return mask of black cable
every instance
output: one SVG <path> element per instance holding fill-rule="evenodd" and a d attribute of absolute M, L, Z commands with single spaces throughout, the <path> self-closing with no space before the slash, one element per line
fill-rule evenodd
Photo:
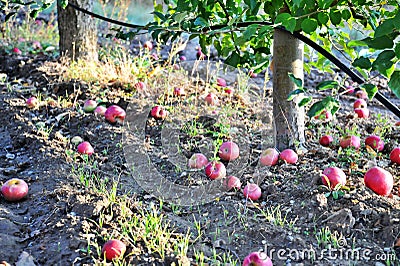
<path fill-rule="evenodd" d="M 334 64 L 347 74 L 353 81 L 359 84 L 365 83 L 365 80 L 355 73 L 348 67 L 332 54 L 316 43 L 307 37 L 303 35 L 299 32 L 290 32 L 283 28 L 279 27 L 278 29 L 286 32 L 308 45 L 317 51 Z M 138 31 L 147 29 L 147 27 L 139 25 L 123 22 L 105 17 L 87 10 L 79 7 L 69 2 L 68 5 L 77 10 L 81 12 L 92 16 L 99 19 L 118 25 L 125 27 L 138 29 Z M 378 91 L 375 95 L 375 98 L 394 114 L 400 118 L 400 109 L 386 98 L 383 94 Z M 254 24 L 265 25 L 273 26 L 273 23 L 262 21 L 254 21 L 252 22 L 240 22 L 234 25 L 238 28 L 242 28 L 247 27 Z M 216 25 L 208 27 L 211 30 L 217 30 L 227 26 L 225 25 Z"/>

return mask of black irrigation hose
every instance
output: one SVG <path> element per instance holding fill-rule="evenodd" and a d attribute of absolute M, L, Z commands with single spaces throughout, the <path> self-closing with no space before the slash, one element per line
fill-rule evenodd
<path fill-rule="evenodd" d="M 337 58 L 322 47 L 307 37 L 303 35 L 299 32 L 294 32 L 292 33 L 280 27 L 279 29 L 289 33 L 296 38 L 300 40 L 314 49 L 324 56 L 343 71 L 355 82 L 359 84 L 365 83 L 365 80 L 355 73 L 348 67 L 344 64 Z M 77 10 L 81 12 L 110 23 L 111 23 L 125 27 L 134 28 L 140 30 L 146 29 L 146 27 L 144 26 L 127 23 L 105 17 L 87 10 L 79 7 L 69 2 L 68 5 Z M 394 114 L 400 118 L 400 109 L 386 98 L 385 96 L 378 91 L 375 95 L 375 98 Z M 272 26 L 273 24 L 269 22 L 263 22 L 255 21 L 251 22 L 238 23 L 235 25 L 239 28 L 247 27 L 252 24 L 270 25 Z M 227 25 L 217 25 L 209 28 L 213 30 L 219 29 Z"/>

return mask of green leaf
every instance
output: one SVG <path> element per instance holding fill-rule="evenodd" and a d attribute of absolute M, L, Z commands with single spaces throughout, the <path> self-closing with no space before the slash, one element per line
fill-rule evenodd
<path fill-rule="evenodd" d="M 347 47 L 351 48 L 354 47 L 362 46 L 366 46 L 366 43 L 364 41 L 360 40 L 353 40 L 349 42 L 348 41 Z"/>
<path fill-rule="evenodd" d="M 302 88 L 297 88 L 299 89 L 296 89 L 290 92 L 287 98 L 287 101 L 292 101 L 295 97 L 296 96 L 300 94 L 305 92 L 306 91 Z"/>
<path fill-rule="evenodd" d="M 293 75 L 293 73 L 289 73 L 288 75 L 290 79 L 294 82 L 297 87 L 301 87 L 303 86 L 303 82 L 302 79 L 298 78 Z"/>
<path fill-rule="evenodd" d="M 64 9 L 68 6 L 68 0 L 61 0 L 60 2 L 60 6 Z"/>
<path fill-rule="evenodd" d="M 327 96 L 322 100 L 315 102 L 310 108 L 307 113 L 307 114 L 310 118 L 321 114 L 324 109 L 330 112 L 331 112 L 332 115 L 336 113 L 340 106 L 339 101 L 334 98 L 331 96 Z"/>
<path fill-rule="evenodd" d="M 174 20 L 179 23 L 180 23 L 187 18 L 188 15 L 187 12 L 183 12 L 181 13 L 176 13 L 174 16 Z"/>
<path fill-rule="evenodd" d="M 302 107 L 306 105 L 310 102 L 311 102 L 313 98 L 309 96 L 310 97 L 306 97 L 301 100 L 300 101 L 298 104 L 299 107 Z"/>
<path fill-rule="evenodd" d="M 398 14 L 393 18 L 393 23 L 394 27 L 398 30 L 400 30 L 400 12 L 396 13 Z"/>
<path fill-rule="evenodd" d="M 296 19 L 293 17 L 288 13 L 282 13 L 278 15 L 275 20 L 275 24 L 282 24 L 288 31 L 293 32 L 296 26 Z"/>
<path fill-rule="evenodd" d="M 400 59 L 400 42 L 398 43 L 397 43 L 394 50 L 397 57 L 398 58 Z"/>
<path fill-rule="evenodd" d="M 326 9 L 330 7 L 333 1 L 334 0 L 318 0 L 318 4 L 319 8 L 324 9 Z"/>
<path fill-rule="evenodd" d="M 360 57 L 360 58 L 355 59 L 352 64 L 355 67 L 359 67 L 363 69 L 370 69 L 372 65 L 370 60 L 368 58 L 364 57 Z"/>
<path fill-rule="evenodd" d="M 365 43 L 371 48 L 380 50 L 390 48 L 392 48 L 394 44 L 393 41 L 394 40 L 386 35 L 384 36 L 383 36 L 375 38 L 371 38 L 369 37 L 362 40 Z"/>
<path fill-rule="evenodd" d="M 194 22 L 194 24 L 195 26 L 208 27 L 209 25 L 207 21 L 203 18 L 201 17 L 197 17 Z"/>
<path fill-rule="evenodd" d="M 154 11 L 153 14 L 157 17 L 162 21 L 163 21 L 163 22 L 167 20 L 163 13 L 156 11 Z"/>
<path fill-rule="evenodd" d="M 367 94 L 369 99 L 372 100 L 372 99 L 375 95 L 377 93 L 378 89 L 376 86 L 376 85 L 371 84 L 367 83 L 363 84 L 360 87 L 365 90 Z"/>
<path fill-rule="evenodd" d="M 386 50 L 382 52 L 381 52 L 373 63 L 372 65 L 372 69 L 375 70 L 380 71 L 378 72 L 387 77 L 391 74 L 390 71 L 394 63 L 391 61 L 395 56 L 395 52 L 392 50 Z"/>
<path fill-rule="evenodd" d="M 317 17 L 320 24 L 322 25 L 326 25 L 329 20 L 329 17 L 327 13 L 321 12 L 319 13 L 318 13 Z"/>
<path fill-rule="evenodd" d="M 307 113 L 307 115 L 311 118 L 321 114 L 324 109 L 325 109 L 325 104 L 321 101 L 317 101 L 319 102 L 315 102 L 310 108 Z"/>
<path fill-rule="evenodd" d="M 231 53 L 231 54 L 225 61 L 226 64 L 236 67 L 240 64 L 240 55 L 238 55 L 235 51 Z"/>
<path fill-rule="evenodd" d="M 382 37 L 383 36 L 392 33 L 395 27 L 392 19 L 389 19 L 385 21 L 376 28 L 374 34 L 374 38 Z"/>
<path fill-rule="evenodd" d="M 390 88 L 395 95 L 399 98 L 400 98 L 400 70 L 396 70 L 398 71 L 394 71 L 388 83 L 389 88 Z"/>
<path fill-rule="evenodd" d="M 330 19 L 332 23 L 332 24 L 336 25 L 340 24 L 342 18 L 341 13 L 339 10 L 335 9 L 331 9 L 330 14 Z"/>
<path fill-rule="evenodd" d="M 347 9 L 346 9 L 342 11 L 341 14 L 342 18 L 347 21 L 348 20 L 352 17 L 351 12 Z"/>
<path fill-rule="evenodd" d="M 310 34 L 316 30 L 318 26 L 318 23 L 316 19 L 312 18 L 306 18 L 308 19 L 304 19 L 301 24 L 301 28 L 302 28 L 304 32 Z"/>
<path fill-rule="evenodd" d="M 255 24 L 253 25 L 251 25 L 247 27 L 243 34 L 245 40 L 247 41 L 251 39 L 256 33 L 258 29 L 259 26 Z"/>
<path fill-rule="evenodd" d="M 329 80 L 328 81 L 324 81 L 319 83 L 316 87 L 317 90 L 319 91 L 335 88 L 339 86 L 338 82 L 337 81 Z"/>

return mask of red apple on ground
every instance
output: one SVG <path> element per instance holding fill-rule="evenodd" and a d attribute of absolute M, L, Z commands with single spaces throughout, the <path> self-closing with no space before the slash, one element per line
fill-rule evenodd
<path fill-rule="evenodd" d="M 221 159 L 225 161 L 231 161 L 237 159 L 239 156 L 239 148 L 237 144 L 235 142 L 231 141 L 227 141 L 227 142 L 222 143 L 219 149 L 219 153 L 218 154 Z"/>
<path fill-rule="evenodd" d="M 89 142 L 85 141 L 81 143 L 77 146 L 77 148 L 78 152 L 82 154 L 92 155 L 94 152 L 94 150 L 92 146 Z"/>
<path fill-rule="evenodd" d="M 217 85 L 221 87 L 226 87 L 227 85 L 226 80 L 222 78 L 218 77 L 216 80 Z"/>
<path fill-rule="evenodd" d="M 190 158 L 188 162 L 189 169 L 190 168 L 200 169 L 204 167 L 208 164 L 208 160 L 206 156 L 204 154 L 200 153 L 194 153 Z"/>
<path fill-rule="evenodd" d="M 357 108 L 353 110 L 355 111 L 355 112 L 359 118 L 368 118 L 370 114 L 370 113 L 369 109 L 365 108 Z"/>
<path fill-rule="evenodd" d="M 360 147 L 360 138 L 357 136 L 352 135 L 350 136 L 346 136 L 341 139 L 340 139 L 339 143 L 342 148 L 354 147 L 355 149 L 359 149 Z"/>
<path fill-rule="evenodd" d="M 225 90 L 223 91 L 229 95 L 233 95 L 234 91 L 235 90 L 231 87 L 226 87 L 223 89 Z"/>
<path fill-rule="evenodd" d="M 319 142 L 322 146 L 327 147 L 329 147 L 333 141 L 333 137 L 330 135 L 323 135 L 319 140 Z"/>
<path fill-rule="evenodd" d="M 363 99 L 358 99 L 353 103 L 353 107 L 354 109 L 359 108 L 367 108 L 367 102 Z"/>
<path fill-rule="evenodd" d="M 379 136 L 373 135 L 369 135 L 365 140 L 365 145 L 367 145 L 374 149 L 378 151 L 382 151 L 384 148 L 384 142 Z"/>
<path fill-rule="evenodd" d="M 31 109 L 36 107 L 38 104 L 39 103 L 37 98 L 33 96 L 31 97 L 26 100 L 26 104 L 28 108 L 32 108 Z"/>
<path fill-rule="evenodd" d="M 181 61 L 185 61 L 188 59 L 183 55 L 179 57 L 179 60 Z"/>
<path fill-rule="evenodd" d="M 240 179 L 238 177 L 234 176 L 230 175 L 232 176 L 228 176 L 224 181 L 224 183 L 228 190 L 235 189 L 240 189 L 242 184 L 241 183 Z"/>
<path fill-rule="evenodd" d="M 279 158 L 289 164 L 294 164 L 296 163 L 298 159 L 298 155 L 297 154 L 294 150 L 290 149 L 285 149 L 279 154 Z"/>
<path fill-rule="evenodd" d="M 358 90 L 355 95 L 356 95 L 357 98 L 363 99 L 367 99 L 368 97 L 367 93 L 363 90 Z"/>
<path fill-rule="evenodd" d="M 389 172 L 382 168 L 377 166 L 370 168 L 365 174 L 364 177 L 364 181 L 365 185 L 379 195 L 386 196 L 390 195 L 393 185 L 394 182 L 393 177 Z"/>
<path fill-rule="evenodd" d="M 206 59 L 206 55 L 202 52 L 201 47 L 197 47 L 197 49 L 196 58 L 200 60 Z"/>
<path fill-rule="evenodd" d="M 142 93 L 146 91 L 147 89 L 146 83 L 142 81 L 140 81 L 134 84 L 134 88 L 135 88 L 137 92 Z"/>
<path fill-rule="evenodd" d="M 322 183 L 326 186 L 328 186 L 328 182 L 329 180 L 330 188 L 330 189 L 334 189 L 338 184 L 341 184 L 343 187 L 346 183 L 346 176 L 342 169 L 341 169 L 337 167 L 327 167 L 323 172 L 322 179 Z"/>
<path fill-rule="evenodd" d="M 111 106 L 107 108 L 104 115 L 106 120 L 111 123 L 123 123 L 124 120 L 126 116 L 126 114 L 125 110 L 120 107 L 116 105 L 111 105 Z"/>
<path fill-rule="evenodd" d="M 278 162 L 279 156 L 279 152 L 274 148 L 268 148 L 262 152 L 260 156 L 260 161 L 261 165 L 266 166 L 273 166 L 277 164 Z"/>
<path fill-rule="evenodd" d="M 183 96 L 185 95 L 185 91 L 184 88 L 179 87 L 175 87 L 177 88 L 174 88 L 173 95 L 176 96 Z"/>
<path fill-rule="evenodd" d="M 226 169 L 224 164 L 220 162 L 212 161 L 207 164 L 205 168 L 205 173 L 210 179 L 214 180 L 224 178 L 226 175 Z"/>
<path fill-rule="evenodd" d="M 94 111 L 94 114 L 97 115 L 99 115 L 104 116 L 107 109 L 105 106 L 101 105 L 99 105 L 99 107 L 98 105 Z"/>
<path fill-rule="evenodd" d="M 323 122 L 327 122 L 331 120 L 332 120 L 333 117 L 331 112 L 326 110 L 323 110 L 320 114 L 314 117 L 315 119 L 325 121 Z"/>
<path fill-rule="evenodd" d="M 26 197 L 28 193 L 28 187 L 27 183 L 23 180 L 18 178 L 13 178 L 8 180 L 2 185 L 1 190 L 3 196 L 6 200 L 11 202 L 18 201 Z"/>
<path fill-rule="evenodd" d="M 400 165 L 400 147 L 397 147 L 393 149 L 390 154 L 390 158 L 391 162 L 396 163 Z"/>
<path fill-rule="evenodd" d="M 246 256 L 243 262 L 242 266 L 273 266 L 271 259 L 268 257 L 266 253 L 262 252 L 253 252 Z"/>
<path fill-rule="evenodd" d="M 22 54 L 22 52 L 18 47 L 14 47 L 12 51 L 13 51 L 13 53 L 20 55 Z"/>
<path fill-rule="evenodd" d="M 258 200 L 261 196 L 262 194 L 261 189 L 257 184 L 253 183 L 248 183 L 245 187 L 244 186 L 243 193 L 246 198 L 250 198 L 252 200 Z"/>
<path fill-rule="evenodd" d="M 158 106 L 154 106 L 151 111 L 151 116 L 155 118 L 156 119 L 165 119 L 167 116 L 168 115 L 168 111 L 163 108 L 165 107 L 161 106 L 157 105 Z"/>
<path fill-rule="evenodd" d="M 154 49 L 153 48 L 153 43 L 150 41 L 146 41 L 143 45 L 144 48 L 150 50 Z"/>
<path fill-rule="evenodd" d="M 257 78 L 258 74 L 256 73 L 252 70 L 251 69 L 248 73 L 248 75 L 252 78 Z"/>
<path fill-rule="evenodd" d="M 121 258 L 124 254 L 126 250 L 126 245 L 121 241 L 117 239 L 111 239 L 104 244 L 102 250 L 102 255 L 105 256 L 106 260 L 110 261 L 114 259 Z"/>
<path fill-rule="evenodd" d="M 347 94 L 353 94 L 355 90 L 353 86 L 350 85 L 345 87 L 346 93 Z"/>
<path fill-rule="evenodd" d="M 92 112 L 96 109 L 97 105 L 97 102 L 93 100 L 89 99 L 84 102 L 83 109 L 86 112 Z"/>
<path fill-rule="evenodd" d="M 205 98 L 205 102 L 206 100 L 207 104 L 212 105 L 217 105 L 219 104 L 219 100 L 217 96 L 213 93 L 209 93 Z"/>

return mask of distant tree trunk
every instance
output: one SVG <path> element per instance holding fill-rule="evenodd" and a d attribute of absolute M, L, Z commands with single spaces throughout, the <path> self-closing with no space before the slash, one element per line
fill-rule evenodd
<path fill-rule="evenodd" d="M 58 25 L 60 38 L 59 43 L 60 54 L 65 55 L 74 60 L 81 58 L 84 58 L 88 60 L 98 60 L 97 45 L 97 33 L 95 19 L 90 16 L 76 10 L 69 6 L 64 9 L 60 6 L 60 0 L 57 1 L 58 17 Z M 80 0 L 79 3 L 75 0 L 69 0 L 74 4 L 90 11 L 92 10 L 93 2 L 92 0 Z"/>
<path fill-rule="evenodd" d="M 293 73 L 296 78 L 304 79 L 303 65 L 304 53 L 304 44 L 286 32 L 277 29 L 274 31 L 273 48 L 273 111 L 275 126 L 275 144 L 277 149 L 281 151 L 287 148 L 298 148 L 298 145 L 304 143 L 305 139 L 304 133 L 305 113 L 304 109 L 297 106 L 298 98 L 295 98 L 294 101 L 287 101 L 288 94 L 297 87 L 289 78 L 288 73 Z"/>

